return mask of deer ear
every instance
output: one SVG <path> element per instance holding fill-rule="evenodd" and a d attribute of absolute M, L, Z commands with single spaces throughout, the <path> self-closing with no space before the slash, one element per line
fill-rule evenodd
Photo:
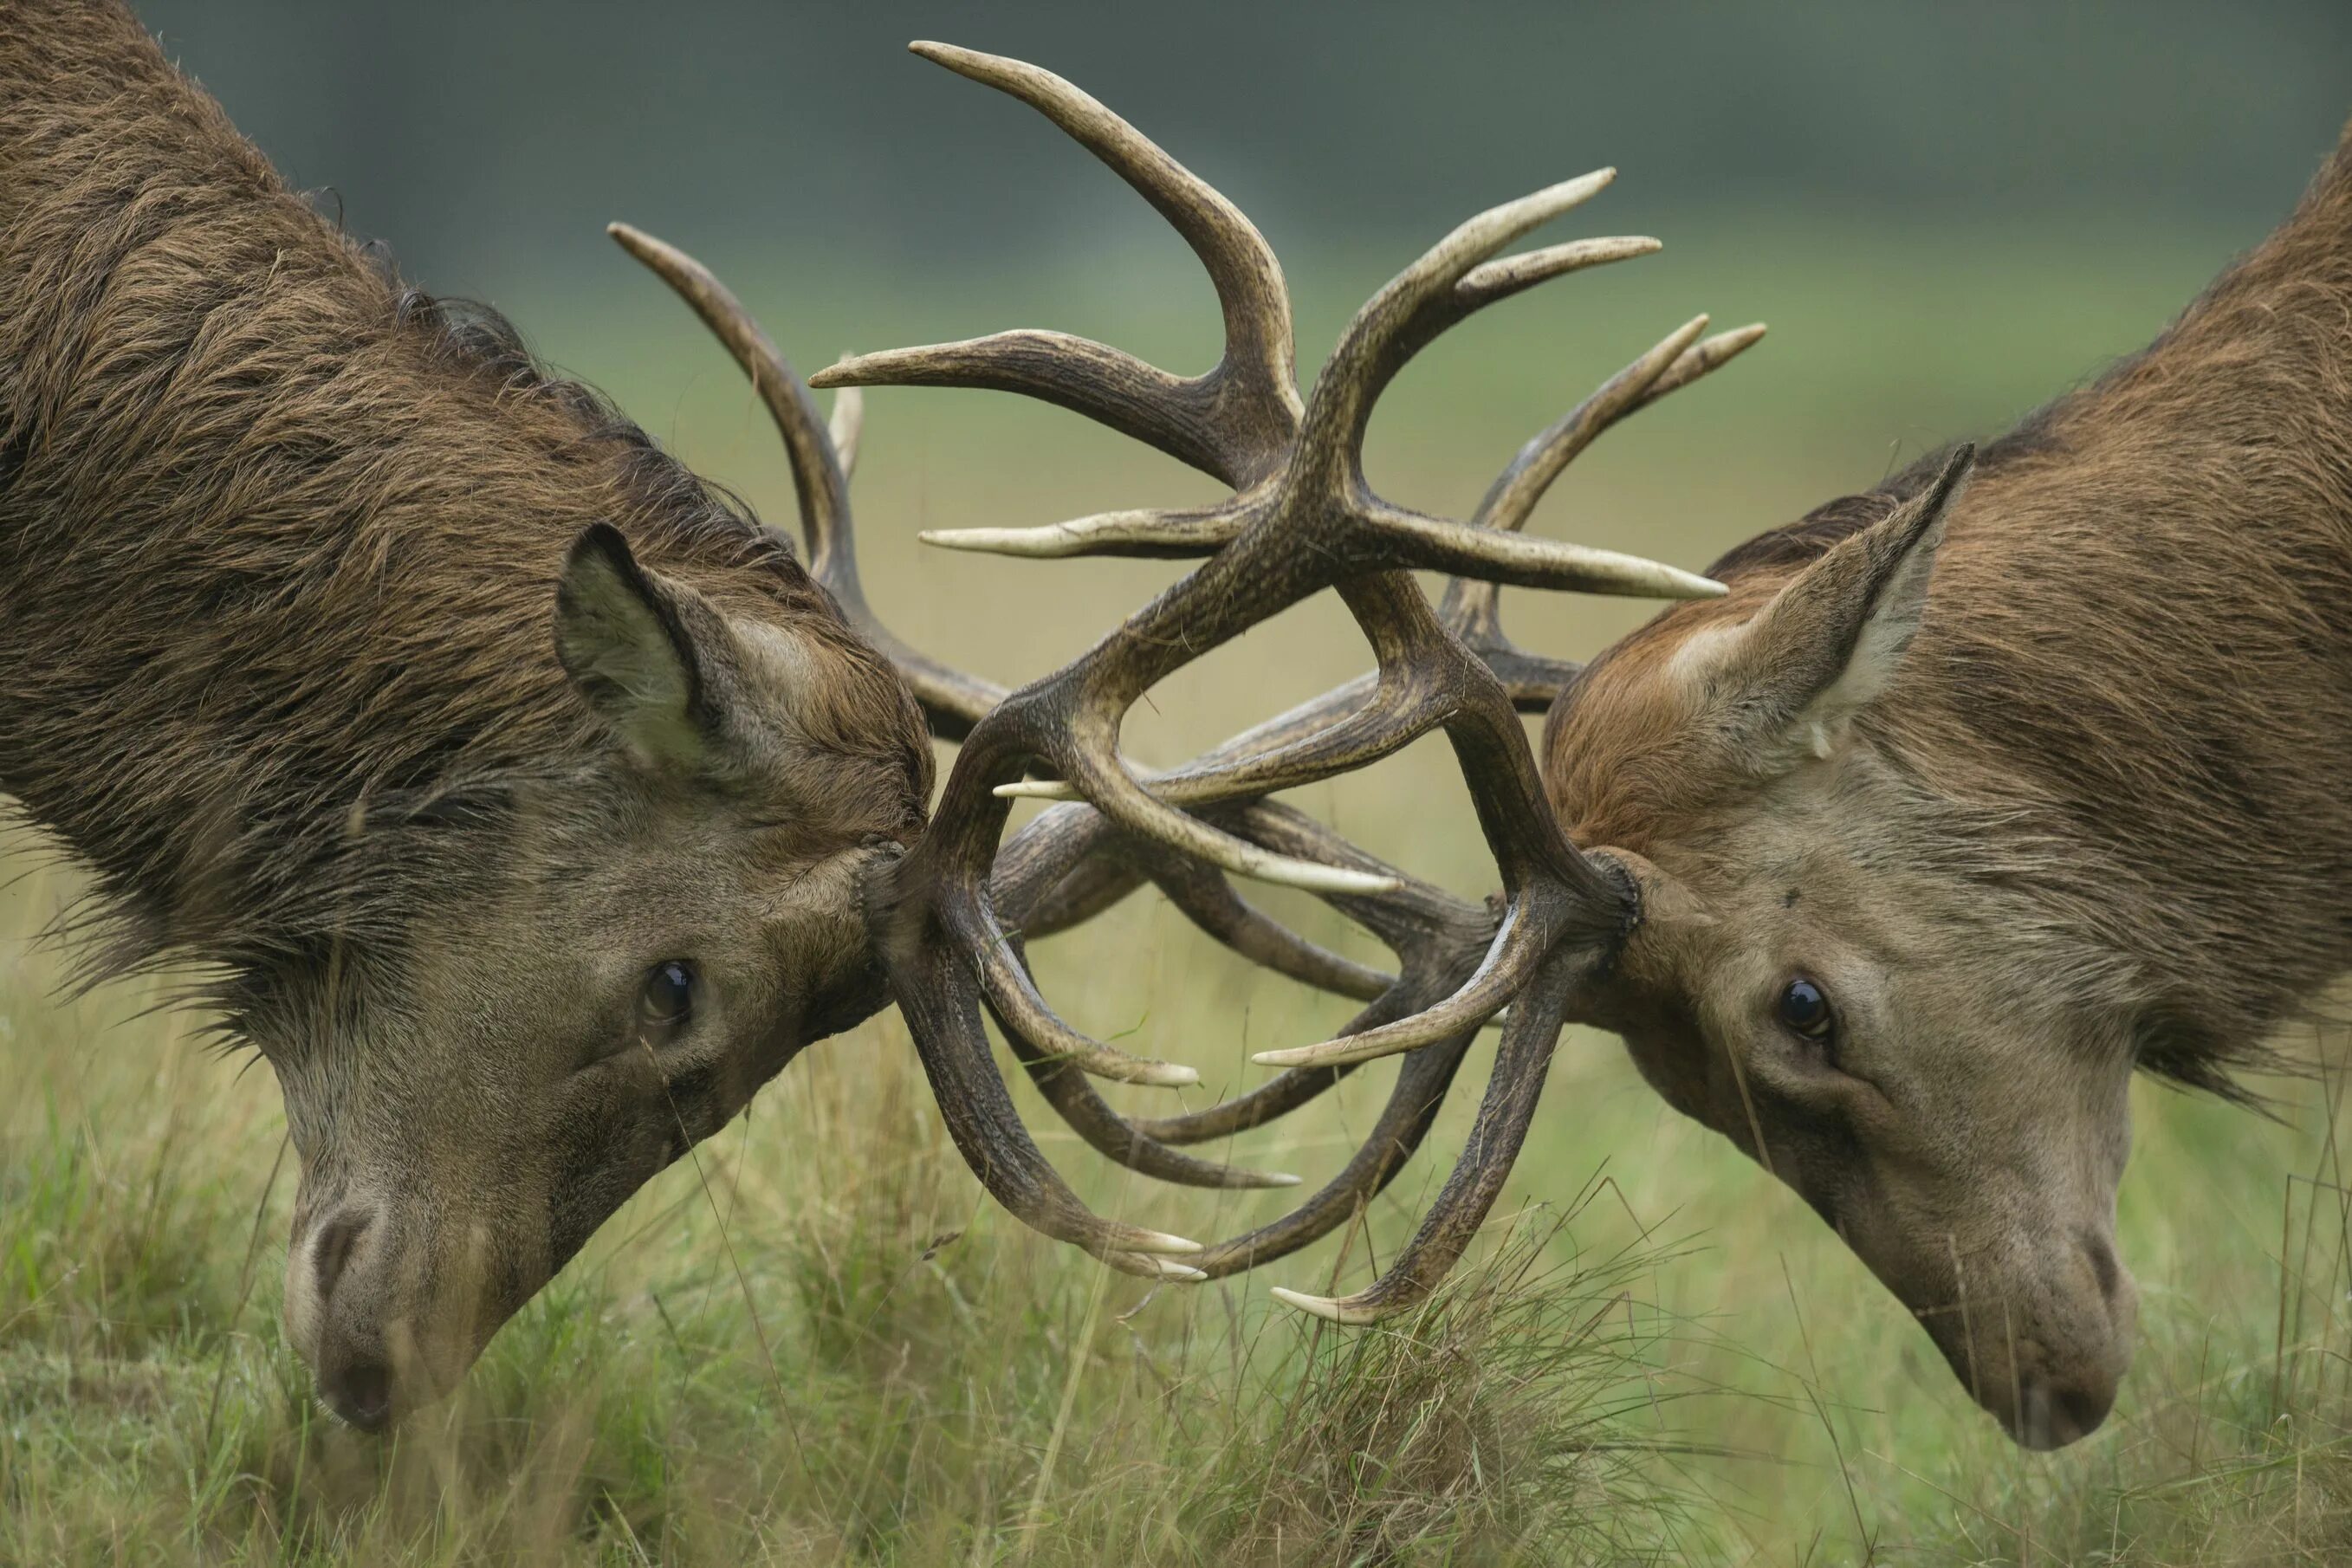
<path fill-rule="evenodd" d="M 1709 696 L 1725 700 L 1733 742 L 1760 757 L 1768 768 L 1791 765 L 1807 752 L 1826 757 L 1849 721 L 1891 685 L 1921 621 L 1947 514 L 1973 465 L 1973 447 L 1957 449 L 1931 484 L 1877 523 L 1835 545 L 1789 584 L 1709 661 Z"/>
<path fill-rule="evenodd" d="M 717 611 L 697 593 L 638 564 L 620 531 L 601 521 L 583 530 L 569 550 L 557 588 L 554 621 L 555 649 L 561 664 L 584 699 L 643 761 L 670 768 L 698 771 L 709 763 L 722 729 L 719 700 L 732 659 L 731 635 Z"/>

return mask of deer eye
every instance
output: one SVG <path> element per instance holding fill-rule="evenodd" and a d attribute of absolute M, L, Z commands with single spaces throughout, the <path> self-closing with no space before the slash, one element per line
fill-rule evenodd
<path fill-rule="evenodd" d="M 1800 976 L 1790 980 L 1780 994 L 1777 1008 L 1780 1023 L 1792 1032 L 1811 1040 L 1826 1041 L 1834 1034 L 1834 1013 L 1822 989 L 1809 978 Z"/>
<path fill-rule="evenodd" d="M 637 1004 L 636 1014 L 640 1037 L 650 1043 L 658 1043 L 682 1031 L 689 1023 L 693 1010 L 697 978 L 692 963 L 674 958 L 654 964 L 644 980 Z"/>

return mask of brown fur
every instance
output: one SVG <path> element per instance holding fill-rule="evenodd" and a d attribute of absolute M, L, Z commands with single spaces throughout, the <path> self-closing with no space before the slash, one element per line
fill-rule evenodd
<path fill-rule="evenodd" d="M 592 521 L 614 523 L 648 565 L 694 585 L 728 613 L 795 624 L 830 655 L 809 727 L 823 744 L 867 755 L 902 780 L 904 816 L 916 821 L 928 792 L 929 752 L 894 672 L 845 627 L 785 547 L 582 388 L 545 378 L 499 322 L 436 306 L 295 197 L 211 100 L 170 69 L 138 24 L 116 7 L 16 2 L 0 27 L 0 657 L 9 715 L 3 786 L 99 868 L 107 896 L 136 919 L 125 956 L 172 947 L 236 963 L 293 949 L 352 917 L 312 895 L 350 890 L 312 856 L 331 857 L 353 806 L 501 772 L 584 764 L 600 741 L 554 658 L 546 621 L 565 546 Z"/>
<path fill-rule="evenodd" d="M 2103 1258 L 2122 1142 L 2120 1079 L 2133 1065 L 2215 1090 L 2352 964 L 2352 132 L 2289 221 L 2219 279 L 2154 345 L 1989 447 L 1941 521 L 1923 615 L 1867 700 L 1819 724 L 1820 674 L 1756 658 L 1759 613 L 1886 530 L 1942 468 L 1940 454 L 1871 493 L 1843 499 L 1733 551 L 1715 566 L 1730 596 L 1672 609 L 1604 654 L 1554 708 L 1544 742 L 1551 796 L 1579 843 L 1621 850 L 1652 879 L 1653 917 L 1604 1015 L 1669 1097 L 1750 1148 L 1815 1202 L 1922 1316 L 1947 1310 L 1970 1274 L 1925 1258 L 1955 1234 L 2001 1260 L 1974 1270 L 1977 1289 L 2004 1290 L 2043 1339 L 2012 1358 L 1937 1329 L 1956 1366 L 2023 1436 L 2059 1441 L 2088 1428 L 2079 1418 L 2033 1426 L 2000 1382 L 2047 1383 L 2095 1423 L 2130 1315 Z M 1900 1111 L 1881 1129 L 1769 1081 L 1802 1053 L 1757 1018 L 1775 983 L 1842 952 L 1852 960 L 1875 1021 L 1857 1040 Z M 1825 668 L 1853 668 L 1867 607 L 1819 616 Z M 2080 1177 L 2037 1169 L 2004 1217 L 2004 1173 L 2081 1157 Z M 2022 1228 L 2072 1226 L 2089 1241 L 2029 1245 Z"/>
<path fill-rule="evenodd" d="M 544 375 L 496 319 L 436 305 L 300 201 L 117 4 L 0 0 L 0 786 L 96 872 L 104 968 L 189 959 L 219 975 L 216 1000 L 278 1069 L 305 1171 L 288 1298 L 298 1341 L 327 1373 L 414 1353 L 426 1397 L 639 1181 L 732 1114 L 800 1044 L 877 1004 L 847 858 L 919 830 L 932 765 L 919 715 L 888 662 L 857 638 L 783 544 L 587 391 Z M 647 964 L 682 955 L 700 962 L 712 993 L 694 1039 L 619 1056 Z M 681 660 L 691 692 L 680 743 L 652 755 L 632 739 L 664 721 L 630 680 Z M 421 1343 L 451 1300 L 467 1321 L 446 1346 Z M 594 523 L 626 542 L 566 554 Z M 379 1387 L 344 1401 L 380 1420 Z M 558 659 L 558 582 L 572 642 Z"/>

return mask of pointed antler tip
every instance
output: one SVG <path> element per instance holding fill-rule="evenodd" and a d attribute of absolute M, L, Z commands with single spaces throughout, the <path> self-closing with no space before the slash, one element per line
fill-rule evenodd
<path fill-rule="evenodd" d="M 1373 1032 L 1366 1030 L 1365 1035 L 1349 1035 L 1307 1046 L 1272 1049 L 1253 1054 L 1252 1061 L 1258 1065 L 1281 1068 L 1321 1068 L 1345 1065 L 1417 1047 L 1412 1044 L 1392 1044 L 1383 1047 L 1377 1039 L 1367 1043 L 1366 1037 Z"/>
<path fill-rule="evenodd" d="M 663 247 L 663 243 L 646 231 L 625 221 L 613 221 L 604 226 L 606 234 L 625 249 L 641 258 Z"/>
<path fill-rule="evenodd" d="M 1198 1242 L 1167 1233 L 1140 1231 L 1134 1244 L 1137 1249 L 1155 1255 L 1189 1255 L 1202 1252 L 1206 1249 Z"/>
<path fill-rule="evenodd" d="M 919 39 L 910 41 L 908 47 L 909 52 L 960 73 L 965 73 L 967 66 L 992 64 L 999 57 L 942 42 Z"/>
<path fill-rule="evenodd" d="M 1317 1317 L 1343 1325 L 1360 1324 L 1373 1321 L 1375 1315 L 1351 1306 L 1349 1300 L 1321 1297 L 1274 1286 L 1270 1292 L 1277 1300 Z"/>

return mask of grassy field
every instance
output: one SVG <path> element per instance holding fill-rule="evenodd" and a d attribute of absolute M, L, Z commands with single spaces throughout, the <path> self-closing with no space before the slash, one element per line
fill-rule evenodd
<path fill-rule="evenodd" d="M 949 1146 L 896 1016 L 880 1018 L 796 1062 L 740 1121 L 645 1189 L 496 1343 L 456 1401 L 383 1442 L 320 1416 L 276 1324 L 291 1176 L 268 1073 L 212 1053 L 152 985 L 61 995 L 67 957 L 34 939 L 78 883 L 19 833 L 0 931 L 0 1563 L 331 1561 L 411 1563 L 2329 1563 L 2352 1560 L 2352 1280 L 2335 1076 L 2274 1083 L 2275 1120 L 2142 1086 L 2121 1241 L 2143 1287 L 2144 1344 L 2116 1414 L 2095 1438 L 2054 1457 L 2020 1454 L 1972 1407 L 1916 1326 L 1795 1198 L 1648 1093 L 1612 1040 L 1572 1031 L 1486 1247 L 1435 1307 L 1379 1331 L 1320 1330 L 1269 1301 L 1266 1286 L 1359 1283 L 1402 1239 L 1460 1142 L 1465 1103 L 1358 1233 L 1235 1281 L 1150 1290 L 1042 1240 L 992 1208 Z M 1463 509 L 1524 436 L 1698 305 L 1776 328 L 1752 360 L 1638 419 L 1579 466 L 1538 526 L 1690 565 L 1952 435 L 1986 432 L 2148 337 L 2245 237 L 1864 233 L 1725 219 L 1653 263 L 1570 283 L 1449 337 L 1399 385 L 1374 427 L 1373 479 L 1404 500 Z M 954 393 L 875 396 L 859 493 L 868 579 L 881 609 L 912 641 L 1003 679 L 1027 679 L 1069 655 L 1169 574 L 1165 563 L 1015 563 L 917 552 L 915 527 L 1031 521 L 1204 493 L 1199 480 L 1057 412 Z M 1036 950 L 1045 988 L 1080 1025 L 1202 1069 L 1189 1103 L 1256 1081 L 1249 1051 L 1319 1037 L 1345 1010 L 1244 969 L 1151 899 Z M 1183 365 L 1211 354 L 1205 291 L 1160 249 L 1113 237 L 1099 270 L 931 290 L 813 284 L 715 254 L 797 358 L 1029 321 L 1096 332 Z M 682 312 L 615 264 L 509 306 L 552 356 L 604 384 L 688 458 L 783 517 L 790 489 L 752 400 Z M 1359 668 L 1362 648 L 1333 605 L 1310 605 L 1186 672 L 1136 717 L 1132 750 L 1166 762 Z M 1300 802 L 1409 868 L 1472 894 L 1492 875 L 1443 750 L 1424 746 Z M 1232 1232 L 1269 1205 L 1131 1183 L 1076 1145 L 1023 1088 L 1041 1139 L 1092 1204 L 1192 1235 Z M 1235 1152 L 1319 1180 L 1339 1165 L 1386 1087 L 1381 1068 Z M 1514 595 L 1506 609 L 1523 641 L 1575 654 L 1633 625 L 1643 606 Z M 1309 355 L 1398 257 L 1293 258 Z M 1370 950 L 1308 907 L 1269 897 L 1323 937 Z M 2347 1042 L 2312 1028 L 2285 1046 L 2332 1064 Z"/>

